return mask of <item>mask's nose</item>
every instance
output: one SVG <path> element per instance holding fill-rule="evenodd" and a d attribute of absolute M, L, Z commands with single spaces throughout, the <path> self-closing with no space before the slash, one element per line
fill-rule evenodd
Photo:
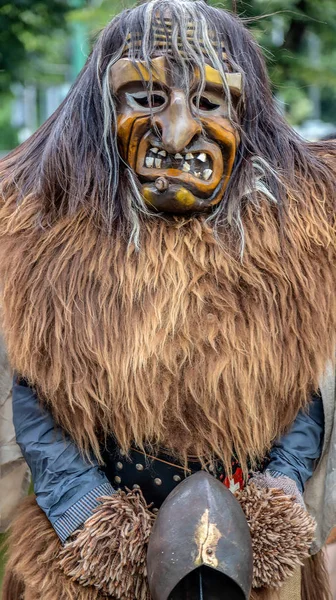
<path fill-rule="evenodd" d="M 171 94 L 169 106 L 160 114 L 155 115 L 154 120 L 154 125 L 161 131 L 163 147 L 170 154 L 175 154 L 183 151 L 191 142 L 193 138 L 201 133 L 202 129 L 201 125 L 194 117 L 190 109 L 188 99 L 183 91 L 176 91 Z"/>

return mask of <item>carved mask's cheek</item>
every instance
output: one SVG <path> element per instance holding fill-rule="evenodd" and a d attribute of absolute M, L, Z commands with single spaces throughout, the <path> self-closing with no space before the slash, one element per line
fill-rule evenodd
<path fill-rule="evenodd" d="M 160 211 L 179 213 L 195 211 L 205 211 L 221 201 L 231 175 L 239 140 L 237 134 L 228 117 L 228 106 L 223 94 L 216 90 L 206 90 L 200 97 L 194 93 L 187 95 L 176 81 L 167 81 L 167 71 L 164 57 L 153 59 L 154 69 L 151 75 L 153 82 L 153 90 L 150 96 L 144 86 L 145 71 L 139 74 L 139 70 L 127 59 L 122 59 L 116 63 L 112 69 L 112 85 L 118 98 L 118 109 L 117 130 L 120 152 L 124 160 L 137 175 L 142 185 L 142 193 L 148 205 Z"/>

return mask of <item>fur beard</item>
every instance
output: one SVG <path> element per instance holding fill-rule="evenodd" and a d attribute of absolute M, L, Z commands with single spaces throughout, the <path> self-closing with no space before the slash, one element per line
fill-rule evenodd
<path fill-rule="evenodd" d="M 248 461 L 264 456 L 274 439 L 292 423 L 300 409 L 306 405 L 335 349 L 336 313 L 335 237 L 326 203 L 314 199 L 298 201 L 290 198 L 281 226 L 277 207 L 261 198 L 259 205 L 247 203 L 242 212 L 245 240 L 244 258 L 240 259 L 238 245 L 229 227 L 217 236 L 203 218 L 176 219 L 169 222 L 155 217 L 143 221 L 139 252 L 116 229 L 110 237 L 104 234 L 84 212 L 49 224 L 45 216 L 38 221 L 40 202 L 29 196 L 19 207 L 11 197 L 0 211 L 0 275 L 3 282 L 3 318 L 9 353 L 13 367 L 33 385 L 52 410 L 55 418 L 87 453 L 91 447 L 99 458 L 103 438 L 112 433 L 125 452 L 133 444 L 167 448 L 184 460 L 189 454 L 197 455 L 203 464 L 219 456 L 229 471 L 234 451 L 244 469 Z"/>

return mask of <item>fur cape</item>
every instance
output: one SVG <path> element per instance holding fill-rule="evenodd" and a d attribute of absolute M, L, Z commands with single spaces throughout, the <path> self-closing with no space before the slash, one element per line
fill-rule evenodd
<path fill-rule="evenodd" d="M 3 287 L 3 323 L 12 366 L 33 385 L 52 410 L 57 422 L 69 432 L 84 451 L 93 450 L 99 458 L 103 437 L 112 433 L 126 452 L 132 443 L 165 447 L 185 460 L 188 454 L 195 454 L 205 464 L 215 456 L 222 459 L 229 470 L 233 451 L 243 465 L 265 455 L 273 440 L 291 424 L 299 410 L 305 406 L 335 348 L 336 317 L 335 216 L 333 212 L 334 199 L 307 196 L 299 200 L 288 193 L 288 201 L 280 220 L 278 207 L 260 196 L 259 202 L 247 202 L 242 209 L 242 220 L 245 232 L 245 249 L 242 261 L 235 240 L 228 227 L 216 235 L 203 217 L 166 221 L 156 217 L 143 219 L 139 252 L 123 238 L 118 228 L 110 235 L 105 234 L 84 210 L 51 222 L 41 212 L 41 202 L 34 196 L 27 197 L 17 206 L 15 193 L 9 197 L 0 210 L 0 275 Z"/>

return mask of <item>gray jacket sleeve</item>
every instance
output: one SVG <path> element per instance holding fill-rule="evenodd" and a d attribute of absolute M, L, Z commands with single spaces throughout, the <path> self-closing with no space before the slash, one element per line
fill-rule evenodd
<path fill-rule="evenodd" d="M 56 427 L 51 414 L 42 408 L 34 390 L 27 386 L 25 381 L 15 376 L 13 387 L 13 418 L 17 442 L 21 449 L 23 455 L 31 470 L 37 502 L 48 518 L 63 543 L 92 513 L 92 510 L 97 506 L 99 497 L 113 494 L 114 490 L 94 459 L 90 462 L 86 461 L 73 441 L 60 428 Z"/>
<path fill-rule="evenodd" d="M 322 398 L 320 394 L 314 395 L 307 411 L 300 411 L 289 432 L 274 443 L 270 455 L 270 463 L 266 468 L 275 474 L 277 473 L 286 475 L 296 482 L 301 493 L 303 493 L 305 485 L 308 480 L 312 475 L 322 452 L 324 436 L 324 414 Z"/>

